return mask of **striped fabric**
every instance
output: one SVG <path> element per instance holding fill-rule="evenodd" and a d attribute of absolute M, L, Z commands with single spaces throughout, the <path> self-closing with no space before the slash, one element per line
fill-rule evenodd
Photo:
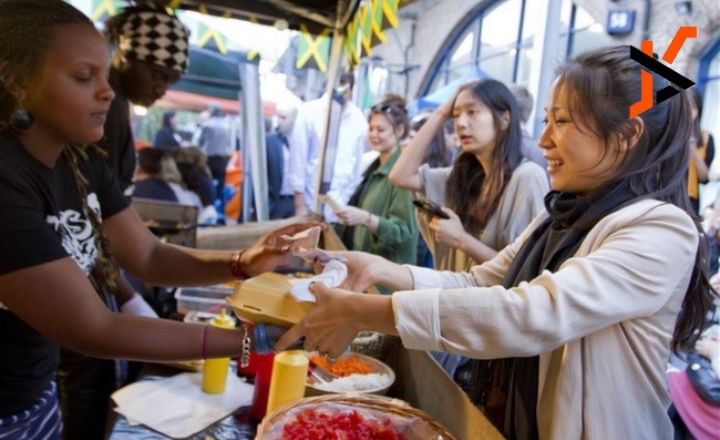
<path fill-rule="evenodd" d="M 18 414 L 0 419 L 0 440 L 60 440 L 62 431 L 62 420 L 58 404 L 56 383 L 52 382 L 50 388 L 43 392 L 40 399 L 30 408 Z"/>

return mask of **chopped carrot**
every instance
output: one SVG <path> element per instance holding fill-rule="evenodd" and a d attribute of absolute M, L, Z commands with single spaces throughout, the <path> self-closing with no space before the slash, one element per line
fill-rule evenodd
<path fill-rule="evenodd" d="M 317 355 L 311 356 L 311 361 L 322 368 L 339 377 L 345 377 L 354 374 L 369 374 L 373 372 L 372 366 L 367 362 L 356 356 L 351 355 L 343 357 L 335 362 L 331 365 L 325 357 Z"/>

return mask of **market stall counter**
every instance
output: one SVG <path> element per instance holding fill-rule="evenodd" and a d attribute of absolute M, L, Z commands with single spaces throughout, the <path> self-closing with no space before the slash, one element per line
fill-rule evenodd
<path fill-rule="evenodd" d="M 406 401 L 413 407 L 423 411 L 443 425 L 458 439 L 502 439 L 501 435 L 427 352 L 404 349 L 397 338 L 387 338 L 384 350 L 376 355 L 395 372 L 396 380 L 387 395 Z M 296 218 L 286 220 L 257 223 L 199 230 L 197 239 L 198 247 L 209 249 L 233 249 L 251 244 L 266 232 L 288 223 L 308 220 L 308 218 Z M 225 418 L 190 438 L 195 439 L 249 439 L 254 438 L 256 427 L 246 416 L 249 408 L 241 408 L 235 414 Z M 140 438 L 150 440 L 168 438 L 140 425 L 131 426 L 124 417 L 119 415 L 110 436 L 111 440 L 135 439 Z M 322 233 L 320 246 L 328 250 L 339 250 L 345 247 L 330 228 Z M 164 367 L 160 374 L 154 366 L 146 379 L 153 379 L 173 373 Z"/>

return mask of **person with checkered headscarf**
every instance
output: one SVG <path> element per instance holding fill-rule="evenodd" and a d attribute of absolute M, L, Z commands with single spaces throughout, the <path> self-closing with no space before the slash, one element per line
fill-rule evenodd
<path fill-rule="evenodd" d="M 136 151 L 129 118 L 131 104 L 149 107 L 165 94 L 170 85 L 178 81 L 188 66 L 189 32 L 176 16 L 168 14 L 164 9 L 158 9 L 147 6 L 129 7 L 108 20 L 105 26 L 106 37 L 114 49 L 110 74 L 110 83 L 116 95 L 108 112 L 104 128 L 104 138 L 98 143 L 108 154 L 107 159 L 110 169 L 116 173 L 121 190 L 125 191 L 132 183 L 136 162 Z M 93 358 L 63 348 L 58 376 L 64 428 L 63 438 L 70 439 L 81 438 L 91 440 L 104 438 L 109 398 L 113 390 L 124 382 L 128 375 L 128 362 Z M 115 300 L 105 301 L 111 310 L 127 313 L 132 307 L 127 305 L 142 303 L 142 307 L 134 308 L 130 314 L 150 315 L 155 314 L 119 271 L 117 287 L 113 294 Z"/>
<path fill-rule="evenodd" d="M 106 134 L 103 145 L 109 153 L 110 166 L 116 171 L 123 190 L 131 184 L 136 162 L 134 145 L 129 120 L 129 103 L 146 107 L 150 106 L 164 95 L 170 85 L 178 81 L 187 68 L 189 57 L 189 31 L 175 15 L 170 15 L 166 10 L 147 6 L 137 6 L 126 9 L 106 22 L 105 32 L 108 39 L 114 48 L 110 81 L 117 96 L 111 108 L 105 128 Z"/>

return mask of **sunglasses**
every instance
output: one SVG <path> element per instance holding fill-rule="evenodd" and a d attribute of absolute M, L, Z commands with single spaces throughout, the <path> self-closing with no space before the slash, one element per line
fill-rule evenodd
<path fill-rule="evenodd" d="M 370 108 L 372 113 L 380 113 L 393 114 L 406 113 L 405 109 L 392 104 L 378 104 Z"/>

